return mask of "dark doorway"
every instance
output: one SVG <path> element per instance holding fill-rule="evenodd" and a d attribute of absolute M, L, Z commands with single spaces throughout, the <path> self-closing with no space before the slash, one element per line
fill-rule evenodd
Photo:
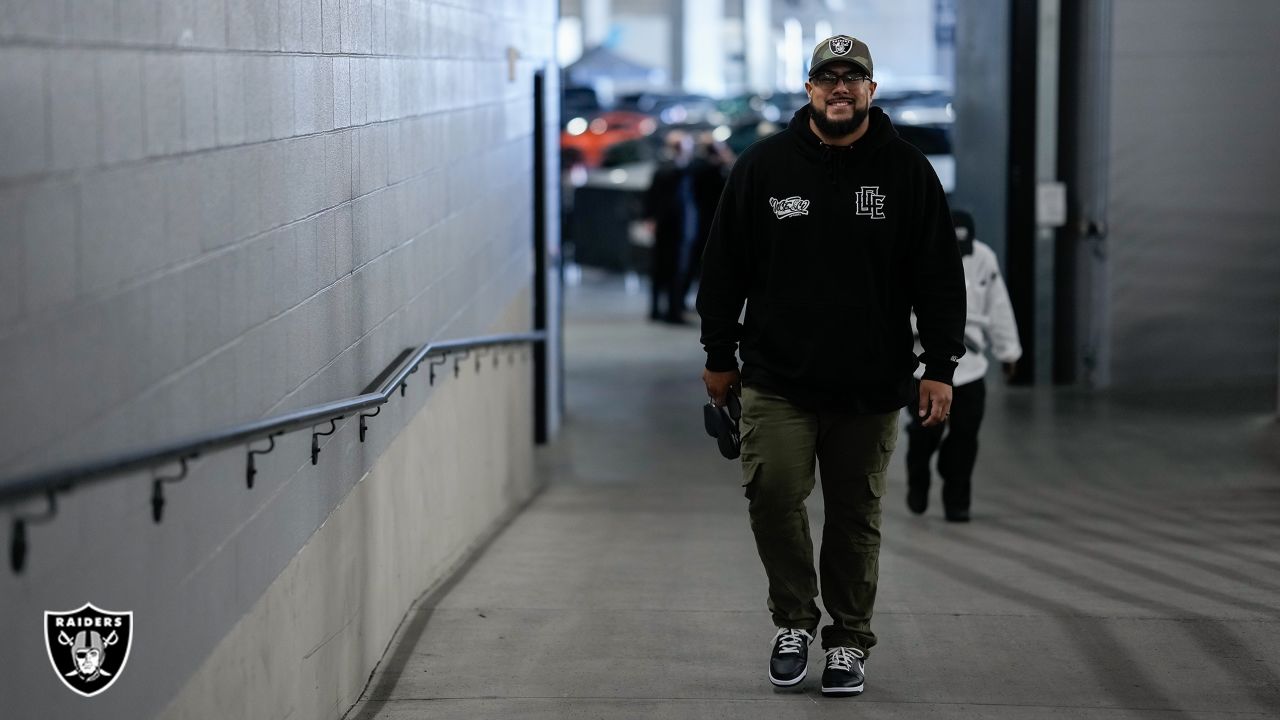
<path fill-rule="evenodd" d="M 548 236 L 546 207 L 547 195 L 546 100 L 546 84 L 545 71 L 539 70 L 534 75 L 534 118 L 533 133 L 534 149 L 533 208 L 534 248 L 533 328 L 537 331 L 547 331 L 549 327 Z M 548 402 L 549 392 L 548 361 L 548 344 L 554 340 L 549 336 L 546 342 L 534 345 L 534 373 L 535 443 L 544 444 L 548 441 L 550 423 Z"/>
<path fill-rule="evenodd" d="M 1039 0 L 1012 0 L 1011 10 L 1010 43 L 1008 171 L 1006 215 L 1006 279 L 1023 349 L 1013 382 L 1017 384 L 1031 384 L 1034 380 L 1036 363 L 1035 316 L 1036 184 L 1037 73 Z"/>

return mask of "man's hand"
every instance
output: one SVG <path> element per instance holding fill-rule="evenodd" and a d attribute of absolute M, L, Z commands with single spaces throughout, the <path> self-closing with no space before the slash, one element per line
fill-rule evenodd
<path fill-rule="evenodd" d="M 1013 380 L 1017 370 L 1017 361 L 1007 362 L 1002 364 L 1004 377 L 1007 382 Z"/>
<path fill-rule="evenodd" d="M 740 377 L 738 370 L 719 372 L 704 369 L 702 376 L 708 395 L 716 407 L 723 406 L 727 399 L 728 393 L 732 391 L 739 382 Z"/>
<path fill-rule="evenodd" d="M 918 411 L 919 417 L 925 418 L 922 423 L 925 428 L 944 422 L 949 414 L 952 398 L 952 387 L 944 383 L 931 380 L 921 380 L 919 391 L 919 404 Z"/>

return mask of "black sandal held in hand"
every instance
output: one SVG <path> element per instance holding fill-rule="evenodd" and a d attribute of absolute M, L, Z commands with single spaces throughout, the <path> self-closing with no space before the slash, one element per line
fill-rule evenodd
<path fill-rule="evenodd" d="M 727 459 L 735 459 L 739 457 L 741 441 L 740 437 L 739 422 L 741 415 L 741 405 L 737 396 L 731 391 L 728 395 L 728 399 L 725 405 L 717 407 L 710 401 L 703 406 L 704 426 L 708 435 L 716 439 L 720 453 Z"/>

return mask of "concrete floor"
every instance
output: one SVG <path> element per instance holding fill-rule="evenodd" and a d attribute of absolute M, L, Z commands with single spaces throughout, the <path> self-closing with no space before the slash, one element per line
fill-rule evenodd
<path fill-rule="evenodd" d="M 460 573 L 414 608 L 351 718 L 753 718 L 832 717 L 913 718 L 1280 718 L 1280 428 L 1269 413 L 1216 410 L 1174 402 L 1166 409 L 1068 391 L 1007 390 L 993 383 L 975 487 L 974 523 L 963 527 L 942 522 L 936 490 L 927 516 L 913 517 L 904 507 L 903 440 L 895 457 L 886 502 L 879 602 L 873 626 L 881 639 L 868 664 L 868 690 L 859 698 L 828 700 L 817 689 L 822 652 L 811 649 L 811 674 L 798 690 L 775 691 L 764 675 L 773 630 L 765 606 L 765 581 L 748 527 L 737 464 L 721 459 L 701 428 L 701 356 L 696 330 L 643 322 L 644 299 L 608 282 L 589 282 L 571 292 L 567 338 L 569 419 L 559 442 L 541 455 L 550 486 Z M 816 494 L 810 503 L 817 534 L 822 504 Z"/>

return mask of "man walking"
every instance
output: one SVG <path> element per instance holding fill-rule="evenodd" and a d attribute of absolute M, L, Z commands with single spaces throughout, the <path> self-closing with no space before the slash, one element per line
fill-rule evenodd
<path fill-rule="evenodd" d="M 769 680 L 779 686 L 797 685 L 806 676 L 808 647 L 819 627 L 818 588 L 805 502 L 815 483 L 815 464 L 821 469 L 825 522 L 819 561 L 823 603 L 832 621 L 821 630 L 826 662 L 821 685 L 824 694 L 849 696 L 864 691 L 864 662 L 877 639 L 869 626 L 877 590 L 881 508 L 886 471 L 897 439 L 897 412 L 909 402 L 928 427 L 942 422 L 949 411 L 952 373 L 964 350 L 965 286 L 946 197 L 927 159 L 898 136 L 886 114 L 870 105 L 876 88 L 870 51 L 862 41 L 840 34 L 817 44 L 806 88 L 811 101 L 794 115 L 787 129 L 748 148 L 733 168 L 709 236 L 697 305 L 707 357 L 703 378 L 710 398 L 719 406 L 730 392 L 742 391 L 741 458 L 751 525 L 769 584 L 768 605 L 777 628 L 769 664 Z M 915 357 L 910 317 L 914 308 L 924 353 Z M 922 360 L 925 370 L 914 398 L 912 373 Z M 735 351 L 744 361 L 740 376 Z M 738 322 L 745 301 L 745 324 Z"/>
<path fill-rule="evenodd" d="M 971 478 L 978 452 L 978 435 L 985 408 L 987 361 L 985 354 L 989 340 L 992 353 L 1002 364 L 1006 379 L 1012 377 L 1022 353 L 1015 317 L 994 250 L 976 239 L 973 217 L 965 211 L 954 211 L 952 215 L 957 244 L 961 253 L 967 292 L 966 352 L 954 373 L 953 411 L 944 425 L 924 426 L 919 417 L 913 417 L 908 430 L 907 468 L 908 474 L 907 505 L 914 514 L 923 514 L 927 509 L 931 481 L 930 464 L 933 453 L 938 452 L 937 470 L 943 481 L 942 496 L 945 519 L 950 522 L 970 522 Z"/>

